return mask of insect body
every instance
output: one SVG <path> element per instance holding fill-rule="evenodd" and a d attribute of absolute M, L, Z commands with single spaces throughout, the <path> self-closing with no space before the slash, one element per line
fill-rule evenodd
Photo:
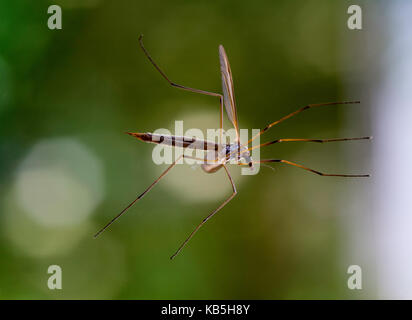
<path fill-rule="evenodd" d="M 171 86 L 184 90 L 219 98 L 220 104 L 220 125 L 221 133 L 223 130 L 223 119 L 224 109 L 236 132 L 236 138 L 234 142 L 229 144 L 223 144 L 187 137 L 149 133 L 138 133 L 126 132 L 130 135 L 144 142 L 168 145 L 168 146 L 203 150 L 206 151 L 206 157 L 202 159 L 181 155 L 141 194 L 99 231 L 95 236 L 96 237 L 105 230 L 116 220 L 155 186 L 176 164 L 182 157 L 196 159 L 201 161 L 201 168 L 207 173 L 213 173 L 223 168 L 232 187 L 232 193 L 214 210 L 202 220 L 171 257 L 172 260 L 182 249 L 199 229 L 214 215 L 233 199 L 237 192 L 234 182 L 227 168 L 227 164 L 244 165 L 248 166 L 253 169 L 253 163 L 282 163 L 303 169 L 321 176 L 352 177 L 367 177 L 370 175 L 329 174 L 308 168 L 304 166 L 287 160 L 279 159 L 265 159 L 254 162 L 249 151 L 277 143 L 288 142 L 309 142 L 322 143 L 353 140 L 361 140 L 370 139 L 371 137 L 327 139 L 314 139 L 290 138 L 278 139 L 271 141 L 252 147 L 247 147 L 251 142 L 274 126 L 306 110 L 316 107 L 359 103 L 359 101 L 345 102 L 335 102 L 306 105 L 276 121 L 269 124 L 254 136 L 245 144 L 240 143 L 238 122 L 231 68 L 225 51 L 222 45 L 219 46 L 220 72 L 221 71 L 223 94 L 216 93 L 192 88 L 173 83 L 158 66 L 151 57 L 143 45 L 142 36 L 140 36 L 139 41 L 141 48 L 146 56 L 161 75 Z"/>
<path fill-rule="evenodd" d="M 222 168 L 224 164 L 231 162 L 239 164 L 246 164 L 253 169 L 253 161 L 250 155 L 249 149 L 239 143 L 234 143 L 225 145 L 205 140 L 198 139 L 191 137 L 168 135 L 149 133 L 138 133 L 128 132 L 126 133 L 144 142 L 159 144 L 175 147 L 194 149 L 203 150 L 208 152 L 205 159 L 197 159 L 204 162 L 200 167 L 207 173 L 213 173 Z M 240 162 L 243 158 L 244 162 Z"/>

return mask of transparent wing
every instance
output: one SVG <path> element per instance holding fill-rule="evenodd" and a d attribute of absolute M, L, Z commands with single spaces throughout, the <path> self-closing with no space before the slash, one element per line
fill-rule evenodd
<path fill-rule="evenodd" d="M 237 112 L 235 102 L 234 91 L 233 84 L 232 75 L 228 59 L 225 51 L 222 45 L 219 46 L 219 51 L 220 65 L 222 77 L 222 84 L 224 103 L 228 117 L 234 126 L 239 138 L 239 132 L 237 116 Z"/>

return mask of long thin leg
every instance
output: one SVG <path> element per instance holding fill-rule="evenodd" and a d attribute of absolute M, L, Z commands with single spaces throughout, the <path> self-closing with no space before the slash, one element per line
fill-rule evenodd
<path fill-rule="evenodd" d="M 279 139 L 264 143 L 257 146 L 252 147 L 248 149 L 250 151 L 259 148 L 277 143 L 286 142 L 313 142 L 320 143 L 337 142 L 342 141 L 363 140 L 368 140 L 373 138 L 369 136 L 368 137 L 364 137 L 346 138 L 326 139 L 289 139 L 291 138 L 283 139 Z"/>
<path fill-rule="evenodd" d="M 197 164 L 214 164 L 219 161 L 221 160 L 217 159 L 209 159 L 196 157 L 190 156 L 184 154 L 183 157 L 186 158 L 196 160 L 201 162 Z"/>
<path fill-rule="evenodd" d="M 237 191 L 235 185 L 231 176 L 226 166 L 224 164 L 223 166 L 226 172 L 232 186 L 233 192 L 222 204 L 205 218 L 202 221 L 190 234 L 177 250 L 169 259 L 173 259 L 184 247 L 190 240 L 199 229 L 213 216 L 225 206 L 237 193 Z"/>
<path fill-rule="evenodd" d="M 248 144 L 262 134 L 268 130 L 272 127 L 298 114 L 310 108 L 324 106 L 336 105 L 343 104 L 357 104 L 361 102 L 359 101 L 350 101 L 348 102 L 333 102 L 317 104 L 310 104 L 303 107 L 285 116 L 279 120 L 276 121 L 268 125 L 257 134 L 248 141 Z"/>
<path fill-rule="evenodd" d="M 122 215 L 129 209 L 139 200 L 146 194 L 164 177 L 176 164 L 182 157 L 183 156 L 179 156 L 159 177 L 141 194 L 117 215 L 110 221 L 101 229 L 94 235 L 94 238 L 98 237 L 103 231 L 104 231 Z"/>
<path fill-rule="evenodd" d="M 220 103 L 220 129 L 224 130 L 223 129 L 223 97 L 221 94 L 202 90 L 192 88 L 177 84 L 171 81 L 166 75 L 154 61 L 148 52 L 145 48 L 143 44 L 143 35 L 139 35 L 139 43 L 141 48 L 146 56 L 152 64 L 166 81 L 172 86 L 180 89 L 206 95 L 212 96 L 219 97 Z"/>
<path fill-rule="evenodd" d="M 358 175 L 340 174 L 331 174 L 323 173 L 319 171 L 311 169 L 302 165 L 286 160 L 278 159 L 277 159 L 265 159 L 267 160 L 253 161 L 253 163 L 263 163 L 276 162 L 283 163 L 297 167 L 311 172 L 317 174 L 321 176 L 327 176 L 346 177 L 368 177 L 371 175 L 367 174 Z M 240 163 L 240 165 L 247 165 L 244 163 Z"/>

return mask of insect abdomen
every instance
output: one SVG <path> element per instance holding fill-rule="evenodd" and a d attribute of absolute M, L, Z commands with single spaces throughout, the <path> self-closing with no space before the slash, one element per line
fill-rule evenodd
<path fill-rule="evenodd" d="M 198 139 L 191 137 L 178 136 L 147 133 L 135 133 L 127 132 L 127 134 L 131 135 L 137 138 L 142 141 L 150 143 L 169 145 L 168 146 L 187 148 L 205 150 L 218 150 L 218 145 L 212 142 Z"/>

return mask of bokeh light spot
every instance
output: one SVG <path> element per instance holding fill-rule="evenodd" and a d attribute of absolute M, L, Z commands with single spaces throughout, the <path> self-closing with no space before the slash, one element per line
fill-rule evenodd
<path fill-rule="evenodd" d="M 15 186 L 16 198 L 19 206 L 39 224 L 50 227 L 54 226 L 73 225 L 85 220 L 93 211 L 102 199 L 104 186 L 102 165 L 99 159 L 83 145 L 73 139 L 65 138 L 58 138 L 42 141 L 35 145 L 24 160 L 18 170 Z"/>

